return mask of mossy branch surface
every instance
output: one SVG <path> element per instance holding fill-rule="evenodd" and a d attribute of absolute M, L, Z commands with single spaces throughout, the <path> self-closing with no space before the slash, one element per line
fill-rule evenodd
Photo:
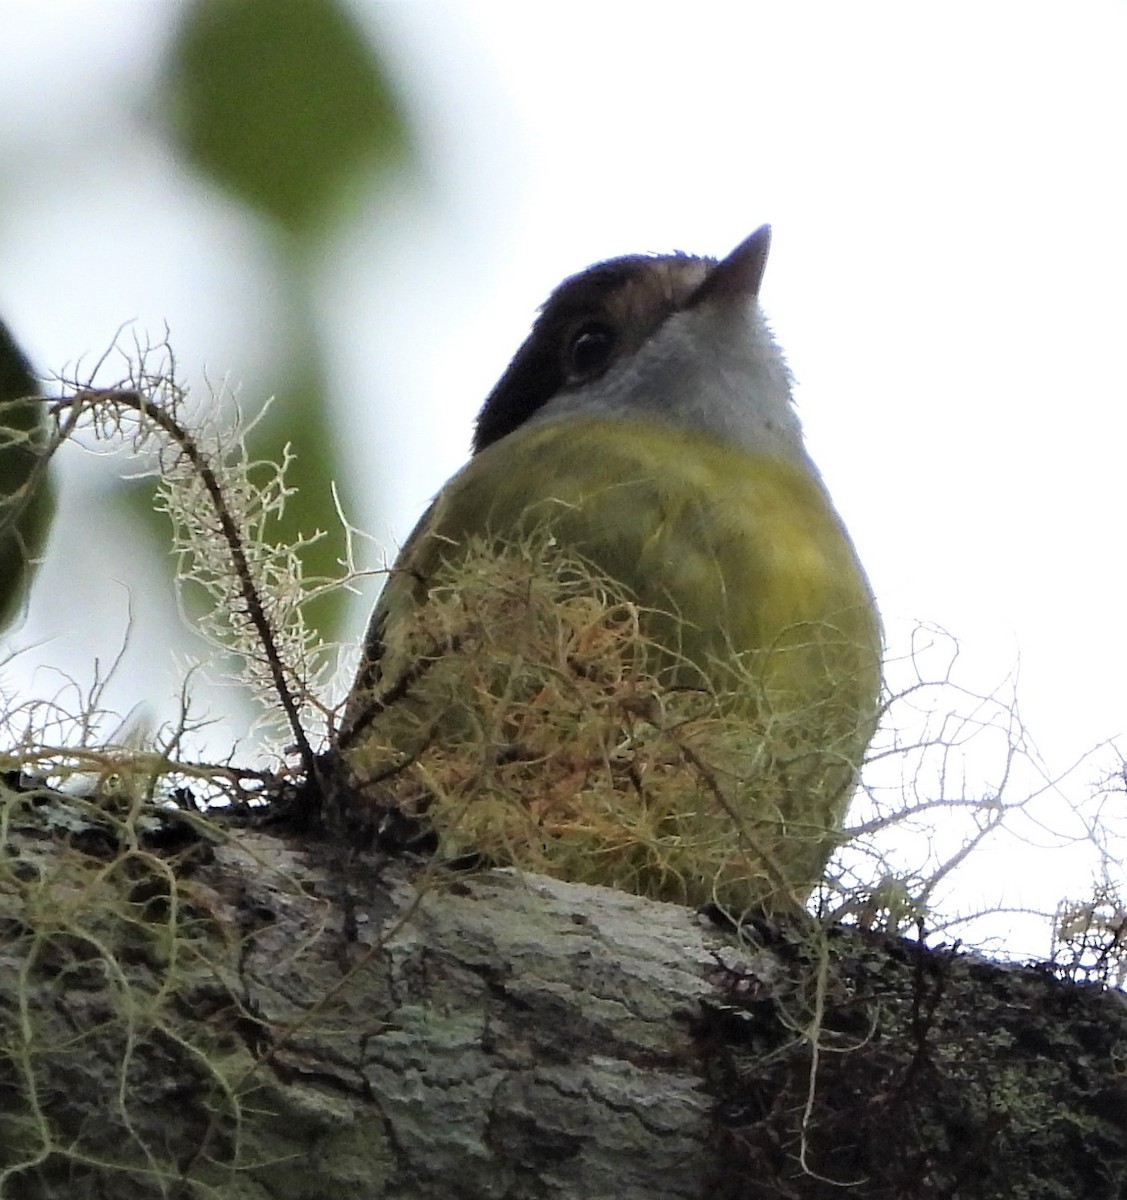
<path fill-rule="evenodd" d="M 509 871 L 456 874 L 358 853 L 345 874 L 325 846 L 295 846 L 267 834 L 144 806 L 125 807 L 0 784 L 0 1096 L 0 1196 L 4 1200 L 115 1199 L 302 1200 L 324 1195 L 470 1200 L 489 1195 L 737 1200 L 833 1200 L 845 1191 L 859 1200 L 1118 1200 L 1127 1163 L 1126 1009 L 1116 993 L 941 948 L 803 921 L 712 925 L 685 907 Z"/>

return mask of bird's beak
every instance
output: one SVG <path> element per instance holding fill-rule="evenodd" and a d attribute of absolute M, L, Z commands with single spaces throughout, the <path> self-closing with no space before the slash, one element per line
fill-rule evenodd
<path fill-rule="evenodd" d="M 770 225 L 763 225 L 748 237 L 714 268 L 692 296 L 685 307 L 691 308 L 704 303 L 718 302 L 722 305 L 749 299 L 758 296 L 770 248 L 771 230 Z"/>

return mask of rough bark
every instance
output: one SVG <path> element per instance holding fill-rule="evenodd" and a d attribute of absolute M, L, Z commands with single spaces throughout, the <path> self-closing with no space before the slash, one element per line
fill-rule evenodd
<path fill-rule="evenodd" d="M 8 792 L 0 881 L 0 1196 L 150 1196 L 432 1198 L 831 1197 L 1120 1197 L 1127 1191 L 1127 1007 L 1121 994 L 966 955 L 847 930 L 750 924 L 736 931 L 681 907 L 506 871 L 448 874 L 413 861 L 386 861 L 244 829 L 219 830 L 191 817 L 109 817 L 55 797 Z"/>

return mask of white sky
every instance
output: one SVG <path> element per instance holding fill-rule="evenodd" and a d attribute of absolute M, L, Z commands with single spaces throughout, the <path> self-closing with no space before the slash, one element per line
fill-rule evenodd
<path fill-rule="evenodd" d="M 373 478 L 369 508 L 354 517 L 395 545 L 439 485 L 464 461 L 473 414 L 523 336 L 536 306 L 562 276 L 606 256 L 641 250 L 723 253 L 764 220 L 776 231 L 762 299 L 801 385 L 797 396 L 810 444 L 868 568 L 898 652 L 913 621 L 938 622 L 961 641 L 960 680 L 990 689 L 1020 662 L 1019 697 L 1023 716 L 1053 773 L 1127 726 L 1123 466 L 1127 434 L 1127 156 L 1127 7 L 1112 2 L 623 4 L 353 3 L 357 14 L 385 38 L 425 149 L 422 170 L 391 207 L 355 223 L 325 257 L 321 308 L 353 458 Z M 168 0 L 0 0 L 0 309 L 42 367 L 56 369 L 104 349 L 125 319 L 158 334 L 167 321 L 184 371 L 258 379 L 267 370 L 274 280 L 257 228 L 168 163 L 147 126 L 147 91 L 177 6 Z M 62 520 L 93 557 L 79 569 L 71 553 L 43 573 L 20 644 L 37 643 L 21 660 L 75 666 L 80 614 L 96 613 L 101 658 L 111 657 L 133 608 L 139 647 L 111 696 L 122 712 L 140 698 L 171 712 L 178 676 L 150 647 L 170 640 L 148 610 L 115 514 L 73 482 Z M 1073 784 L 1082 794 L 1099 773 L 1094 765 Z"/>

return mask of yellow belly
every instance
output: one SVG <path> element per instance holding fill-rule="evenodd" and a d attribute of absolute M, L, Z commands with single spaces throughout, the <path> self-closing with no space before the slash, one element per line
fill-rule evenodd
<path fill-rule="evenodd" d="M 706 437 L 650 422 L 580 418 L 523 429 L 476 457 L 444 490 L 427 520 L 428 531 L 413 538 L 403 556 L 413 575 L 406 583 L 420 600 L 419 578 L 432 580 L 442 560 L 452 559 L 473 535 L 493 536 L 501 546 L 547 528 L 565 549 L 574 550 L 628 588 L 645 608 L 676 615 L 678 650 L 707 672 L 737 655 L 810 640 L 852 646 L 859 693 L 875 691 L 881 639 L 873 599 L 851 543 L 822 486 L 789 463 L 750 455 Z M 393 582 L 387 602 L 400 590 Z"/>
<path fill-rule="evenodd" d="M 452 571 L 467 545 L 482 538 L 497 551 L 539 538 L 591 563 L 637 601 L 645 634 L 655 648 L 645 666 L 674 691 L 688 689 L 710 692 L 727 719 L 738 719 L 740 754 L 724 756 L 728 777 L 770 760 L 767 774 L 732 782 L 731 796 L 710 819 L 710 826 L 747 818 L 747 841 L 773 863 L 766 875 L 787 875 L 794 896 L 810 891 L 831 848 L 874 723 L 879 696 L 881 637 L 874 601 L 852 545 L 821 484 L 794 465 L 745 453 L 706 436 L 650 422 L 575 418 L 522 428 L 478 455 L 446 486 L 403 550 L 373 619 L 383 647 L 376 691 L 385 691 L 403 677 L 417 651 L 411 617 Z M 674 897 L 700 901 L 714 895 L 717 876 L 686 889 L 679 880 Z M 750 900 L 779 888 L 778 878 L 750 887 Z M 670 888 L 643 883 L 637 890 L 670 896 Z M 354 714 L 364 701 L 353 696 Z"/>

